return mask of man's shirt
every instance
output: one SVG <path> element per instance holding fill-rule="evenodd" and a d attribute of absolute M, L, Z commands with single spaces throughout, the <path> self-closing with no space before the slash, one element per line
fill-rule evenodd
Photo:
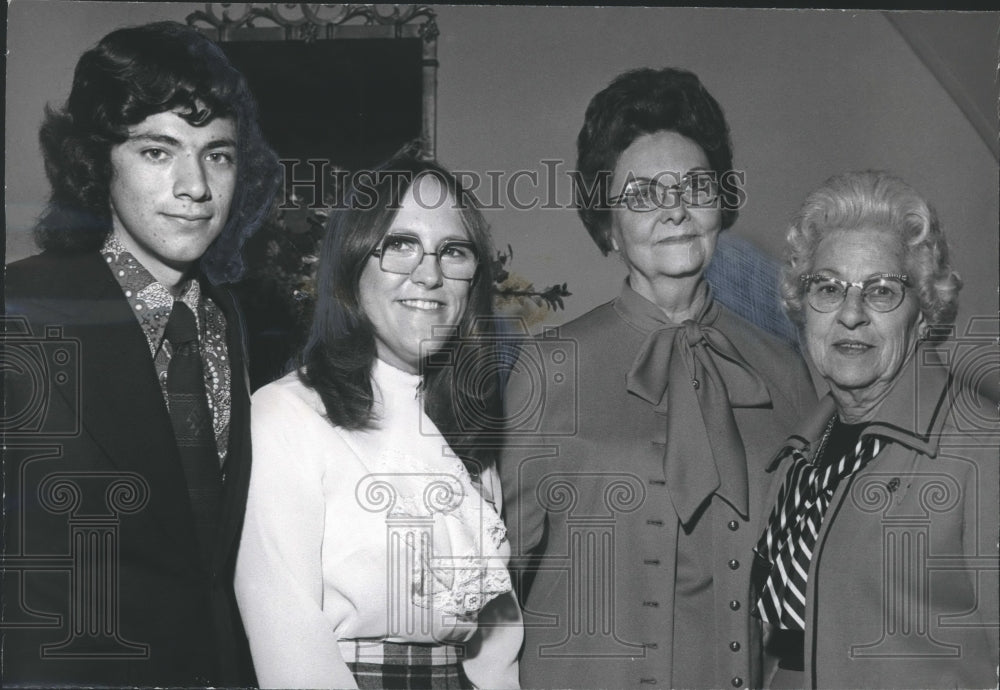
<path fill-rule="evenodd" d="M 165 331 L 175 299 L 168 289 L 153 278 L 146 268 L 111 234 L 102 246 L 101 253 L 122 289 L 147 341 L 165 403 L 169 406 L 167 395 L 167 376 L 172 347 L 165 337 Z M 196 318 L 207 400 L 212 415 L 214 432 L 221 466 L 225 459 L 228 442 L 231 406 L 231 373 L 226 338 L 227 328 L 226 319 L 220 308 L 208 297 L 203 295 L 198 280 L 189 280 L 178 298 L 192 310 Z"/>

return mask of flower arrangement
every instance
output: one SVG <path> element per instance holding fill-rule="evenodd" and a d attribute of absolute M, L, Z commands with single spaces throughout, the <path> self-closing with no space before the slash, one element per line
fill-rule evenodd
<path fill-rule="evenodd" d="M 528 328 L 543 322 L 550 313 L 564 308 L 564 298 L 571 296 L 566 283 L 555 284 L 538 291 L 531 282 L 519 275 L 508 270 L 508 265 L 513 259 L 513 248 L 508 244 L 506 251 L 498 251 L 493 261 L 495 281 L 494 286 L 494 311 L 505 316 L 520 317 Z"/>

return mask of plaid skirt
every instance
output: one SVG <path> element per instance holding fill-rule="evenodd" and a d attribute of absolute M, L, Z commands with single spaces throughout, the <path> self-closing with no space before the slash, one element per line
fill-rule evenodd
<path fill-rule="evenodd" d="M 472 685 L 463 672 L 456 647 L 448 645 L 422 644 L 409 644 L 364 640 L 339 640 L 340 652 L 361 690 L 470 690 Z"/>

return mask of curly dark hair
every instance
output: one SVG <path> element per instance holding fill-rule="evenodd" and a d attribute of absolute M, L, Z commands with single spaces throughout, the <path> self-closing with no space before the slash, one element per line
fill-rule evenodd
<path fill-rule="evenodd" d="M 377 423 L 373 411 L 374 396 L 370 376 L 376 357 L 375 329 L 362 309 L 359 287 L 361 275 L 392 223 L 408 189 L 420 177 L 430 175 L 438 179 L 459 212 L 464 227 L 480 261 L 471 285 L 468 303 L 456 329 L 439 351 L 422 362 L 425 412 L 472 471 L 478 465 L 492 462 L 492 452 L 478 447 L 477 439 L 494 429 L 485 422 L 500 419 L 500 392 L 495 370 L 495 331 L 492 319 L 493 247 L 487 224 L 472 193 L 463 188 L 457 178 L 438 163 L 420 158 L 411 145 L 374 170 L 356 172 L 343 204 L 333 209 L 321 247 L 316 283 L 317 299 L 308 338 L 300 357 L 300 380 L 319 393 L 331 424 L 349 429 L 373 428 Z"/>
<path fill-rule="evenodd" d="M 76 66 L 71 94 L 63 108 L 47 107 L 39 136 L 51 190 L 49 204 L 35 228 L 35 241 L 41 249 L 58 252 L 90 251 L 99 248 L 111 231 L 110 182 L 112 177 L 111 148 L 127 140 L 129 128 L 158 113 L 172 110 L 193 126 L 201 126 L 219 117 L 232 117 L 236 120 L 238 141 L 236 188 L 226 226 L 201 259 L 202 269 L 213 283 L 236 281 L 243 273 L 242 246 L 264 220 L 281 179 L 276 155 L 265 141 L 258 125 L 256 104 L 244 78 L 216 44 L 196 30 L 175 22 L 158 22 L 115 30 L 82 55 Z"/>
<path fill-rule="evenodd" d="M 620 155 L 640 136 L 661 131 L 674 131 L 692 140 L 702 148 L 719 180 L 725 180 L 732 172 L 732 148 L 729 129 L 721 107 L 701 83 L 696 75 L 688 71 L 670 68 L 658 69 L 642 68 L 622 73 L 591 99 L 585 114 L 585 119 L 577 139 L 578 156 L 574 181 L 575 206 L 592 239 L 605 256 L 612 251 L 609 202 L 611 177 Z M 738 201 L 736 195 L 722 194 L 722 228 L 728 228 L 736 221 Z"/>

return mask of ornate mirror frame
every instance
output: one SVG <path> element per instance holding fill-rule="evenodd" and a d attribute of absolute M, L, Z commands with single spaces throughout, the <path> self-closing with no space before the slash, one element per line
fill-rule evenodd
<path fill-rule="evenodd" d="M 436 151 L 437 41 L 439 33 L 434 9 L 424 5 L 391 5 L 391 11 L 382 12 L 379 5 L 289 3 L 267 3 L 265 7 L 254 3 L 206 3 L 205 9 L 193 12 L 186 17 L 186 23 L 221 43 L 240 41 L 300 41 L 309 43 L 321 40 L 421 38 L 422 110 L 422 138 L 425 156 L 434 159 Z"/>

